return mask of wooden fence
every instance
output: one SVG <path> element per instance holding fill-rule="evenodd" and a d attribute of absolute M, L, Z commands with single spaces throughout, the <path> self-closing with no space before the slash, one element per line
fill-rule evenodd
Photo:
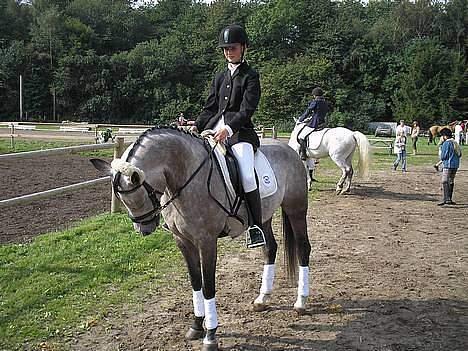
<path fill-rule="evenodd" d="M 114 158 L 120 158 L 129 142 L 125 143 L 123 137 L 117 137 L 115 143 L 97 144 L 84 145 L 34 151 L 8 154 L 4 154 L 0 155 L 0 161 L 37 157 L 71 154 L 79 152 L 100 150 L 103 149 L 114 149 Z M 48 198 L 98 184 L 99 184 L 111 181 L 109 176 L 83 182 L 52 189 L 45 191 L 8 199 L 0 200 L 0 208 L 20 204 L 26 204 L 41 199 Z M 119 201 L 112 191 L 111 212 L 113 213 L 118 211 L 119 205 Z"/>

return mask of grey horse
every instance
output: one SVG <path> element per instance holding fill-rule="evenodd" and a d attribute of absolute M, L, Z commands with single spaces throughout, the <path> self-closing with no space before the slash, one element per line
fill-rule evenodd
<path fill-rule="evenodd" d="M 194 134 L 170 127 L 156 127 L 145 132 L 126 150 L 121 159 L 116 159 L 111 164 L 99 159 L 90 160 L 95 167 L 112 177 L 114 191 L 125 206 L 136 230 L 146 236 L 157 228 L 161 214 L 173 234 L 174 238 L 186 261 L 193 291 L 194 319 L 185 336 L 191 340 L 203 338 L 203 351 L 219 350 L 216 336 L 217 318 L 215 298 L 215 277 L 218 238 L 229 235 L 233 238 L 243 233 L 247 226 L 246 210 L 242 204 L 236 217 L 230 210 L 230 200 L 206 139 Z M 254 311 L 262 311 L 268 308 L 273 288 L 275 260 L 278 246 L 272 230 L 272 219 L 275 209 L 282 208 L 285 261 L 289 278 L 298 280 L 297 297 L 293 307 L 297 313 L 305 312 L 309 289 L 309 259 L 311 248 L 308 237 L 306 217 L 308 206 L 306 183 L 307 176 L 299 157 L 286 143 L 272 142 L 260 148 L 269 161 L 275 174 L 279 190 L 262 200 L 262 210 L 266 243 L 263 249 L 264 263 L 260 292 L 254 303 Z"/>

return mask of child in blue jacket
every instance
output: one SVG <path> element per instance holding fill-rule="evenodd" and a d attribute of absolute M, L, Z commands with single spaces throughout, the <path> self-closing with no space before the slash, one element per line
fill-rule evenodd
<path fill-rule="evenodd" d="M 454 187 L 454 179 L 459 166 L 460 159 L 461 155 L 461 149 L 459 145 L 452 137 L 452 132 L 449 128 L 445 128 L 440 131 L 441 137 L 443 140 L 440 151 L 440 158 L 443 163 L 442 181 L 443 191 L 443 201 L 438 204 L 439 206 L 450 205 L 456 204 L 452 200 L 453 191 Z"/>

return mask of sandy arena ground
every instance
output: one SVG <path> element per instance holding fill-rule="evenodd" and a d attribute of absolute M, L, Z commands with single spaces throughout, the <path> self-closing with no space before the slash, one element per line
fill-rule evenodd
<path fill-rule="evenodd" d="M 364 350 L 392 351 L 421 350 L 462 351 L 468 348 L 468 168 L 462 168 L 457 175 L 454 199 L 459 205 L 441 208 L 435 205 L 439 199 L 439 175 L 429 166 L 410 169 L 406 174 L 389 171 L 375 171 L 370 181 L 357 181 L 350 195 L 335 197 L 332 182 L 328 190 L 319 191 L 318 199 L 309 203 L 309 234 L 312 244 L 310 307 L 307 314 L 298 317 L 292 310 L 297 290 L 286 281 L 282 265 L 282 243 L 271 310 L 260 313 L 253 312 L 251 303 L 257 295 L 260 284 L 262 264 L 261 249 L 246 250 L 241 240 L 221 239 L 228 253 L 219 257 L 217 274 L 219 326 L 218 333 L 220 348 L 225 351 L 244 350 L 315 350 L 319 351 Z M 169 283 L 140 302 L 139 306 L 117 308 L 105 319 L 89 330 L 62 341 L 73 350 L 199 350 L 202 342 L 186 342 L 183 337 L 192 319 L 191 289 L 187 278 L 185 274 L 171 278 Z M 2 209 L 0 216 L 0 242 L 24 242 L 41 233 L 66 227 L 71 222 L 106 211 L 110 208 L 109 186 L 103 185 L 74 194 L 15 208 Z M 6 181 L 1 187 L 0 200 L 99 177 L 87 158 L 74 155 L 63 157 L 50 157 L 45 160 L 18 161 L 0 164 L 0 171 Z M 335 183 L 336 174 L 329 174 Z"/>

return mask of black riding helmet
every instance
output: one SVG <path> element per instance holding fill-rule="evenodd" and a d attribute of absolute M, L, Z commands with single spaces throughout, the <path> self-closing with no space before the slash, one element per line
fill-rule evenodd
<path fill-rule="evenodd" d="M 324 92 L 323 91 L 320 87 L 317 87 L 312 90 L 312 94 L 315 96 L 323 96 Z"/>
<path fill-rule="evenodd" d="M 226 27 L 222 30 L 219 36 L 218 47 L 221 48 L 232 46 L 232 44 L 239 43 L 242 45 L 248 45 L 248 37 L 246 32 L 242 26 L 234 24 Z"/>

